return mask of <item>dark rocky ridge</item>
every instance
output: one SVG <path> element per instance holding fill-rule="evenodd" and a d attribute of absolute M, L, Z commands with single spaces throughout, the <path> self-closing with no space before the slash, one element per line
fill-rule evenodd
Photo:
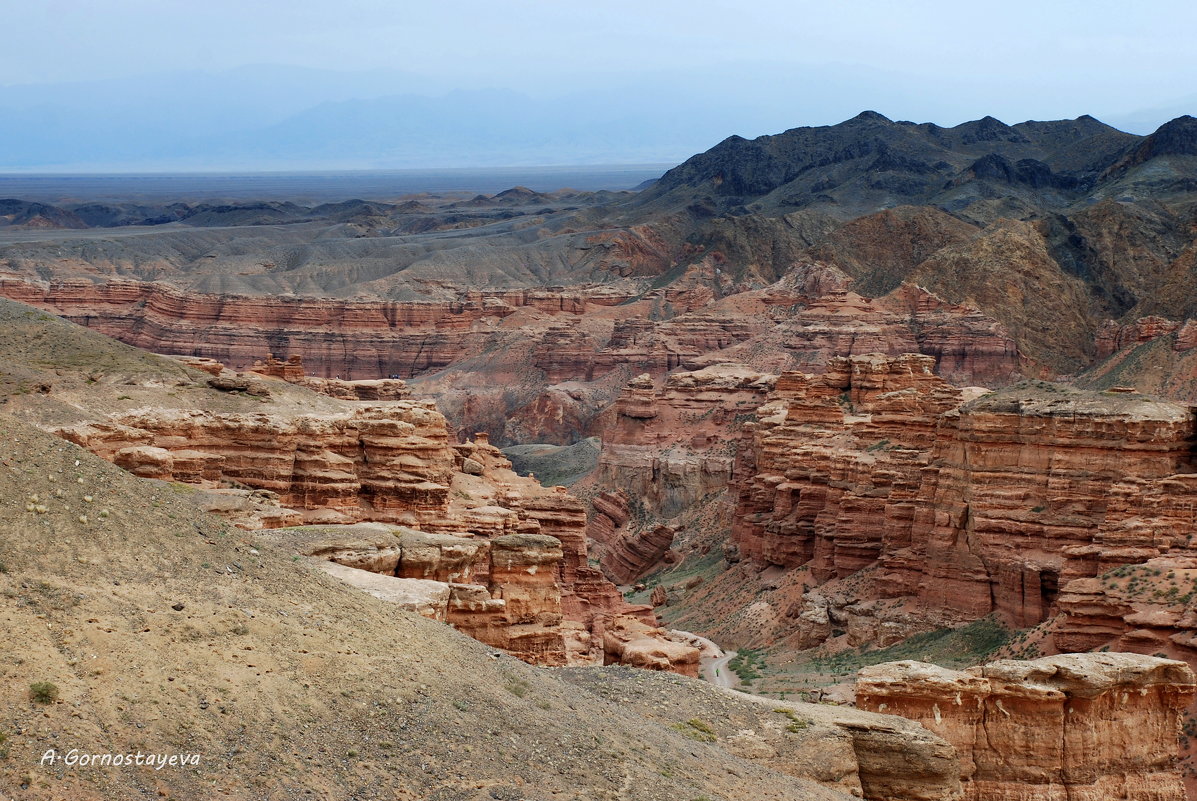
<path fill-rule="evenodd" d="M 734 136 L 667 173 L 636 202 L 654 208 L 710 204 L 716 213 L 778 212 L 813 207 L 849 217 L 900 204 L 933 205 L 959 212 L 975 197 L 999 197 L 1015 185 L 1042 193 L 1039 206 L 1060 207 L 1097 188 L 1107 170 L 1139 148 L 1147 148 L 1139 163 L 1160 154 L 1188 151 L 1183 117 L 1146 138 L 1124 133 L 1086 115 L 1072 120 L 1007 125 L 991 116 L 947 129 L 930 123 L 895 122 L 871 111 L 837 125 L 792 129 L 780 134 L 749 140 Z"/>

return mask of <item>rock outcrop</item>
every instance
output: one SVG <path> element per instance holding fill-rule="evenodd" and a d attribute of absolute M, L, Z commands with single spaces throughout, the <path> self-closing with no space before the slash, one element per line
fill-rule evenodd
<path fill-rule="evenodd" d="M 775 378 L 740 365 L 721 364 L 691 372 L 680 372 L 670 375 L 659 391 L 647 373 L 629 382 L 615 403 L 615 419 L 603 439 L 596 481 L 604 488 L 620 490 L 652 516 L 671 518 L 709 493 L 724 489 L 730 481 L 734 452 L 730 446 L 735 431 L 764 400 Z"/>
<path fill-rule="evenodd" d="M 1059 589 L 1074 578 L 1092 577 L 1118 565 L 1141 562 L 1186 545 L 1194 523 L 1193 503 L 1197 498 L 1192 446 L 1196 423 L 1191 409 L 1130 394 L 1087 393 L 1047 384 L 1014 387 L 977 400 L 942 415 L 932 455 L 936 468 L 924 473 L 907 549 L 887 548 L 895 595 L 916 589 L 923 602 L 976 617 L 997 611 L 1019 627 L 1033 625 L 1053 614 Z"/>
<path fill-rule="evenodd" d="M 436 396 L 460 436 L 485 430 L 503 444 L 542 442 L 565 444 L 605 431 L 599 416 L 631 376 L 645 371 L 658 385 L 671 370 L 698 371 L 721 364 L 744 363 L 761 374 L 813 368 L 840 354 L 923 352 L 934 357 L 940 374 L 957 383 L 1005 383 L 1020 371 L 1018 350 L 1005 329 L 973 307 L 947 303 L 915 285 L 901 285 L 882 298 L 868 299 L 846 289 L 851 280 L 833 266 L 803 260 L 770 286 L 739 287 L 725 299 L 707 285 L 718 280 L 718 268 L 708 259 L 688 268 L 676 287 L 637 289 L 598 284 L 540 289 L 442 289 L 452 300 L 420 301 L 345 300 L 325 297 L 228 295 L 187 292 L 169 284 L 123 279 L 65 278 L 47 281 L 32 275 L 0 276 L 0 294 L 47 310 L 140 348 L 252 370 L 349 400 L 389 400 L 407 397 L 398 379 L 419 379 L 412 387 L 420 394 Z M 264 354 L 291 353 L 285 361 Z"/>
<path fill-rule="evenodd" d="M 1190 409 L 1126 393 L 1092 393 L 1044 383 L 1022 384 L 963 403 L 977 391 L 953 389 L 932 373 L 929 357 L 911 355 L 895 358 L 878 356 L 833 360 L 824 375 L 785 374 L 749 431 L 737 469 L 737 508 L 733 534 L 738 556 L 759 565 L 801 570 L 818 587 L 843 580 L 868 568 L 867 589 L 858 587 L 838 604 L 821 589 L 807 591 L 785 614 L 790 626 L 804 629 L 803 647 L 816 644 L 837 628 L 853 645 L 900 640 L 902 625 L 884 634 L 875 616 L 894 614 L 908 624 L 907 611 L 874 600 L 914 601 L 923 612 L 923 626 L 971 621 L 995 612 L 1015 627 L 1033 626 L 1060 612 L 1059 593 L 1069 582 L 1169 554 L 1188 555 L 1197 482 L 1193 461 L 1194 417 Z"/>
<path fill-rule="evenodd" d="M 1120 798 L 1183 801 L 1186 797 L 1178 764 L 1176 743 L 1184 710 L 1197 691 L 1193 671 L 1182 662 L 1124 653 L 1054 655 L 1028 662 L 999 661 L 960 672 L 917 662 L 891 662 L 861 670 L 856 686 L 857 707 L 911 718 L 951 743 L 958 752 L 965 801 L 1076 799 L 1091 801 Z"/>
<path fill-rule="evenodd" d="M 480 434 L 473 442 L 451 445 L 445 419 L 428 400 L 354 406 L 339 414 L 221 414 L 188 410 L 145 411 L 61 430 L 60 435 L 143 477 L 195 486 L 197 502 L 247 528 L 275 528 L 303 523 L 317 526 L 318 542 L 303 544 L 297 533 L 284 536 L 299 551 L 340 565 L 334 573 L 344 579 L 348 570 L 369 572 L 353 581 L 365 590 L 451 624 L 482 641 L 538 664 L 565 665 L 627 658 L 692 674 L 698 651 L 657 634 L 651 607 L 627 605 L 617 589 L 587 562 L 585 505 L 561 488 L 546 488 L 511 471 L 509 461 Z M 645 623 L 630 650 L 609 646 L 604 630 Z M 351 524 L 389 523 L 365 532 Z M 660 653 L 647 641 L 662 639 Z"/>
<path fill-rule="evenodd" d="M 485 338 L 485 321 L 499 321 L 521 308 L 578 314 L 589 304 L 619 303 L 628 297 L 597 291 L 584 298 L 577 291 L 556 290 L 464 291 L 457 300 L 440 302 L 353 301 L 294 297 L 230 296 L 185 292 L 165 284 L 125 280 L 97 283 L 86 280 L 65 280 L 41 285 L 7 278 L 0 280 L 0 295 L 52 310 L 59 315 L 136 346 L 157 352 L 213 358 L 232 366 L 249 367 L 265 353 L 284 351 L 302 356 L 307 368 L 324 377 L 375 379 L 391 375 L 410 376 L 447 366 L 467 352 L 471 341 Z"/>
<path fill-rule="evenodd" d="M 698 679 L 700 651 L 681 635 L 673 635 L 664 630 L 650 626 L 639 620 L 628 616 L 617 616 L 605 626 L 603 632 L 603 649 L 606 656 L 606 664 L 623 664 L 653 670 L 674 672 Z"/>
<path fill-rule="evenodd" d="M 606 574 L 617 584 L 627 584 L 635 580 L 666 559 L 674 540 L 676 531 L 673 527 L 665 525 L 656 525 L 636 533 L 623 536 L 617 545 L 604 553 L 601 564 Z"/>
<path fill-rule="evenodd" d="M 933 374 L 933 357 L 910 354 L 891 358 L 879 354 L 832 359 L 823 375 L 785 374 L 778 380 L 774 400 L 757 411 L 757 420 L 749 426 L 741 464 L 734 542 L 743 558 L 789 568 L 808 564 L 817 580 L 844 577 L 874 562 L 913 516 L 924 468 L 928 467 L 938 416 L 959 404 L 963 393 Z"/>
<path fill-rule="evenodd" d="M 1076 378 L 1078 385 L 1095 389 L 1131 388 L 1143 393 L 1154 394 L 1184 403 L 1197 403 L 1197 321 L 1190 318 L 1180 322 L 1153 315 L 1122 324 L 1108 321 L 1099 329 L 1096 343 L 1098 362 Z"/>
<path fill-rule="evenodd" d="M 380 401 L 408 400 L 411 396 L 405 381 L 395 378 L 346 380 L 335 378 L 323 378 L 306 376 L 301 355 L 293 354 L 284 361 L 269 353 L 264 361 L 257 361 L 249 368 L 249 372 L 281 379 L 290 383 L 301 385 L 320 393 L 343 400 Z"/>

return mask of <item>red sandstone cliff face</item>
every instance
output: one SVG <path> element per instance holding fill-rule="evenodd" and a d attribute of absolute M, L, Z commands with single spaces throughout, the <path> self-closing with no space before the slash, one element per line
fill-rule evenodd
<path fill-rule="evenodd" d="M 771 387 L 775 377 L 737 365 L 723 364 L 697 371 L 673 373 L 658 391 L 650 375 L 641 375 L 626 386 L 614 405 L 614 414 L 603 441 L 594 483 L 605 490 L 594 498 L 588 533 L 607 575 L 619 584 L 627 584 L 662 564 L 675 562 L 681 557 L 671 549 L 679 532 L 685 537 L 695 527 L 688 516 L 702 506 L 717 505 L 724 498 L 730 482 L 736 442 L 732 434 L 749 418 Z M 689 550 L 695 545 L 691 536 L 678 545 Z"/>
<path fill-rule="evenodd" d="M 645 371 L 658 381 L 677 368 L 695 370 L 721 363 L 742 362 L 761 372 L 808 369 L 840 354 L 923 352 L 935 357 L 940 372 L 954 382 L 1002 383 L 1020 370 L 1015 344 L 1001 327 L 975 309 L 946 303 L 918 287 L 902 285 L 881 299 L 869 300 L 845 290 L 846 276 L 825 264 L 802 264 L 768 288 L 729 287 L 722 297 L 710 287 L 719 280 L 716 266 L 702 262 L 669 287 L 640 291 L 592 285 L 538 290 L 464 290 L 452 301 L 394 302 L 293 297 L 226 296 L 186 293 L 168 285 L 121 280 L 104 283 L 74 279 L 47 283 L 25 278 L 0 278 L 0 294 L 46 309 L 133 345 L 159 352 L 212 359 L 243 369 L 272 353 L 295 354 L 315 377 L 354 380 L 419 377 L 416 391 L 437 397 L 461 437 L 484 430 L 500 441 L 569 443 L 598 432 L 596 416 L 613 401 L 628 379 Z M 288 368 L 283 363 L 259 367 L 281 379 Z M 328 381 L 323 390 L 349 398 L 349 389 Z"/>
<path fill-rule="evenodd" d="M 673 373 L 658 391 L 648 374 L 629 382 L 615 403 L 615 417 L 604 436 L 596 482 L 602 487 L 621 490 L 656 518 L 674 517 L 706 494 L 723 489 L 729 483 L 734 452 L 730 445 L 738 427 L 759 406 L 773 384 L 775 377 L 735 364 L 720 364 L 700 371 Z"/>
<path fill-rule="evenodd" d="M 587 562 L 585 506 L 560 488 L 548 489 L 511 471 L 509 462 L 481 435 L 473 442 L 451 445 L 446 420 L 429 401 L 400 401 L 376 405 L 358 405 L 338 415 L 222 414 L 183 410 L 146 411 L 62 430 L 59 434 L 144 477 L 187 483 L 201 488 L 199 501 L 250 529 L 305 524 L 341 525 L 370 520 L 420 529 L 397 535 L 384 527 L 379 541 L 353 544 L 355 528 L 348 529 L 349 544 L 334 538 L 309 551 L 356 571 L 335 574 L 392 600 L 403 599 L 413 609 L 448 622 L 490 644 L 535 663 L 557 665 L 609 659 L 621 652 L 606 631 L 628 629 L 620 616 L 631 615 L 655 624 L 650 608 L 627 606 L 617 589 Z M 661 647 L 679 662 L 676 669 L 690 673 L 698 651 L 671 642 Z M 641 659 L 647 646 L 643 643 L 627 652 Z M 653 638 L 640 631 L 633 639 Z"/>
<path fill-rule="evenodd" d="M 963 394 L 933 374 L 933 358 L 910 354 L 893 358 L 879 355 L 832 359 L 823 375 L 786 374 L 779 378 L 772 402 L 762 407 L 748 433 L 733 538 L 741 556 L 756 562 L 790 568 L 808 564 L 816 581 L 844 577 L 874 562 L 913 516 L 923 470 L 928 464 L 938 416 L 959 403 Z"/>
<path fill-rule="evenodd" d="M 1175 752 L 1182 714 L 1197 689 L 1192 671 L 1182 662 L 1122 653 L 1056 655 L 1028 662 L 1001 661 L 959 672 L 916 662 L 895 662 L 862 669 L 856 684 L 857 707 L 913 719 L 951 743 L 958 752 L 965 801 L 1052 799 L 1153 799 L 1157 801 L 1184 801 L 1186 796 Z"/>
<path fill-rule="evenodd" d="M 832 637 L 844 637 L 848 645 L 887 644 L 928 626 L 964 622 L 995 613 L 1016 627 L 1032 626 L 1060 612 L 1059 592 L 1073 581 L 1168 554 L 1186 555 L 1195 523 L 1191 409 L 1123 393 L 1088 393 L 1049 384 L 1025 383 L 958 406 L 966 395 L 933 376 L 927 356 L 873 357 L 833 360 L 824 376 L 782 375 L 771 402 L 760 408 L 737 463 L 737 504 L 732 558 L 744 558 L 761 569 L 777 565 L 796 576 L 775 599 L 775 612 L 758 637 L 795 636 L 795 647 L 809 647 Z"/>
<path fill-rule="evenodd" d="M 1074 578 L 1091 577 L 1119 564 L 1142 562 L 1181 545 L 1194 524 L 1192 491 L 1197 485 L 1185 477 L 1193 471 L 1194 418 L 1190 409 L 1130 395 L 1084 393 L 1044 384 L 1044 388 L 1011 388 L 943 415 L 933 455 L 938 467 L 924 475 L 908 553 L 895 552 L 893 592 L 908 592 L 917 581 L 919 598 L 932 606 L 953 608 L 974 617 L 997 610 L 1018 626 L 1032 625 L 1052 615 L 1059 588 Z"/>

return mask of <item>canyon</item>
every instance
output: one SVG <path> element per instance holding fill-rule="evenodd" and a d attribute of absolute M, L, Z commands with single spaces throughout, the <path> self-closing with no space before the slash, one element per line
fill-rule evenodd
<path fill-rule="evenodd" d="M 307 581 L 469 634 L 483 659 L 555 667 L 561 684 L 585 688 L 738 765 L 814 783 L 811 796 L 927 799 L 1182 798 L 1193 777 L 1197 492 L 1193 276 L 1197 120 L 1180 117 L 1146 138 L 1121 133 L 1091 118 L 1007 126 L 991 117 L 951 128 L 895 122 L 869 111 L 841 124 L 746 140 L 734 137 L 680 165 L 640 192 L 606 196 L 531 193 L 314 208 L 235 205 L 115 229 L 39 207 L 0 232 L 0 295 L 13 301 L 0 378 L 4 411 L 128 472 L 203 520 L 231 524 L 254 560 L 269 551 Z M 499 448 L 570 449 L 593 438 L 593 460 L 560 471 L 570 486 L 544 486 Z M 686 681 L 702 674 L 701 648 L 679 628 L 740 650 L 742 698 Z M 931 646 L 980 631 L 997 633 L 947 659 Z M 108 525 L 88 507 L 70 508 L 79 526 Z M 517 699 L 535 680 L 501 677 Z M 104 338 L 171 357 L 132 355 Z M 802 696 L 858 706 L 801 705 Z"/>
<path fill-rule="evenodd" d="M 196 503 L 248 530 L 274 529 L 269 535 L 292 544 L 297 552 L 350 568 L 332 573 L 537 665 L 626 663 L 698 676 L 698 651 L 681 637 L 660 630 L 649 608 L 625 604 L 618 590 L 587 562 L 585 507 L 561 487 L 549 488 L 511 472 L 510 464 L 482 433 L 472 442 L 451 444 L 445 419 L 430 401 L 399 400 L 380 404 L 366 400 L 339 414 L 287 416 L 267 413 L 217 414 L 193 410 L 153 410 L 60 429 L 56 433 L 140 477 L 191 487 Z M 363 538 L 358 523 L 387 523 Z M 298 526 L 301 532 L 319 531 L 316 543 L 290 530 Z M 234 384 L 238 374 L 217 374 Z"/>

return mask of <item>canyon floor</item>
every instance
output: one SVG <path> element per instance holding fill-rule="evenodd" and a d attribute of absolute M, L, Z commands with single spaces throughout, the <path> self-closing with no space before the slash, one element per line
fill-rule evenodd
<path fill-rule="evenodd" d="M 0 556 L 9 628 L 29 643 L 6 668 L 7 781 L 43 797 L 202 796 L 214 785 L 237 798 L 780 798 L 962 799 L 1115 798 L 1177 801 L 1197 788 L 1191 667 L 1197 660 L 1197 295 L 1197 119 L 1183 116 L 1140 138 L 1088 118 L 1007 125 L 990 117 L 947 128 L 864 113 L 841 124 L 719 143 L 636 193 L 512 190 L 474 197 L 429 195 L 338 203 L 2 201 L 0 243 L 0 422 L 6 430 Z M 171 777 L 26 770 L 33 756 L 63 738 L 121 748 L 196 743 L 214 758 L 202 771 Z M 700 651 L 681 629 L 738 652 L 717 669 L 756 699 L 698 682 Z M 42 680 L 58 685 L 59 700 L 40 706 L 28 690 Z"/>

